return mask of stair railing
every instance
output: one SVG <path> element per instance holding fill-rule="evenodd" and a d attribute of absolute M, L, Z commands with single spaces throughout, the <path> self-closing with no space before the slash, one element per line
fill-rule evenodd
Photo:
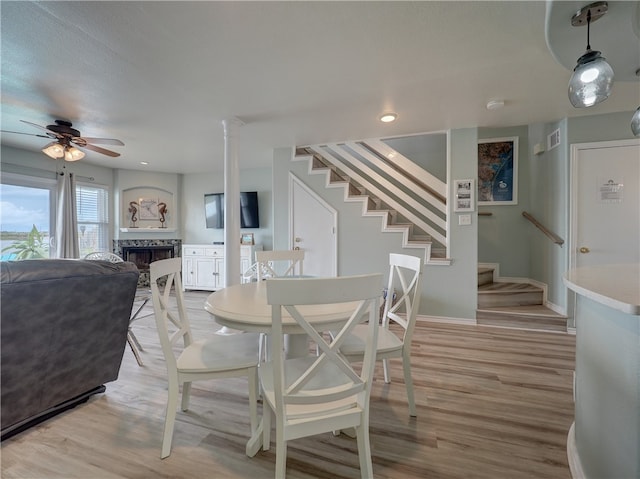
<path fill-rule="evenodd" d="M 551 231 L 543 225 L 530 214 L 523 210 L 522 215 L 540 230 L 556 244 L 563 246 L 564 240 L 556 234 Z"/>
<path fill-rule="evenodd" d="M 359 141 L 307 146 L 305 150 L 316 154 L 338 169 L 343 174 L 386 204 L 426 233 L 435 241 L 447 248 L 446 193 L 447 185 L 396 151 L 391 149 L 378 139 Z M 402 175 L 400 186 L 389 179 L 397 178 Z"/>

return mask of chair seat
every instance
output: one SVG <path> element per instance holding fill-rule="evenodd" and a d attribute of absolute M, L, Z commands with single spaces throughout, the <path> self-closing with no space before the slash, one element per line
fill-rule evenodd
<path fill-rule="evenodd" d="M 351 333 L 343 342 L 340 347 L 340 351 L 346 356 L 362 356 L 365 349 L 367 329 L 367 325 L 362 324 L 355 326 Z M 401 351 L 403 347 L 402 341 L 397 335 L 385 328 L 380 327 L 378 331 L 377 350 L 377 355 L 379 359 L 384 355 L 392 352 Z"/>
<path fill-rule="evenodd" d="M 359 412 L 361 411 L 356 402 L 356 395 L 330 402 L 323 402 L 319 404 L 287 404 L 287 415 L 289 419 L 301 419 L 307 416 L 317 416 L 319 412 L 333 414 L 342 411 L 347 411 L 355 409 Z M 318 390 L 338 392 L 352 387 L 354 383 L 333 363 L 325 363 L 321 369 L 305 387 L 309 391 L 309 397 L 313 399 L 313 391 Z M 285 385 L 290 386 L 293 381 L 299 378 L 300 374 L 307 369 L 318 358 L 314 357 L 300 358 L 285 360 Z M 269 361 L 260 365 L 260 377 L 265 399 L 275 407 L 275 398 L 273 376 L 273 362 Z"/>
<path fill-rule="evenodd" d="M 187 373 L 191 372 L 202 373 L 208 371 L 212 372 L 245 368 L 256 366 L 258 357 L 259 333 L 246 333 L 234 335 L 214 337 L 210 339 L 195 341 L 182 351 L 177 360 L 178 371 Z"/>

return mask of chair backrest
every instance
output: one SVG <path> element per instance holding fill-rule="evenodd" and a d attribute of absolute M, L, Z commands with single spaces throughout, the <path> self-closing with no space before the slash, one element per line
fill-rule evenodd
<path fill-rule="evenodd" d="M 298 276 L 303 276 L 303 270 L 304 250 L 276 250 L 274 251 L 256 251 L 257 275 L 258 281 L 271 277 Z"/>
<path fill-rule="evenodd" d="M 174 345 L 182 338 L 184 347 L 190 345 L 193 340 L 184 302 L 181 274 L 182 258 L 171 258 L 150 263 L 150 282 L 155 319 L 160 340 L 168 371 L 177 370 L 176 356 L 174 350 Z M 171 299 L 172 291 L 175 295 L 177 308 L 174 308 Z"/>
<path fill-rule="evenodd" d="M 323 278 L 290 279 L 284 278 L 266 280 L 267 300 L 272 307 L 272 348 L 274 387 L 277 416 L 291 418 L 291 413 L 287 411 L 287 405 L 313 405 L 314 415 L 331 414 L 357 405 L 367 410 L 375 360 L 378 323 L 376 315 L 380 298 L 381 274 Z M 318 356 L 310 356 L 304 361 L 305 367 L 288 368 L 285 381 L 284 342 L 282 324 L 283 315 L 292 317 L 296 322 L 317 345 Z M 324 305 L 353 302 L 353 311 L 340 330 L 333 341 L 326 340 L 307 319 L 309 313 L 316 311 Z M 340 345 L 356 325 L 368 320 L 369 324 L 364 358 L 359 374 L 355 370 L 339 351 Z M 324 404 L 329 405 L 324 411 L 317 405 Z M 308 420 L 311 412 L 301 412 Z M 330 384 L 323 379 L 330 378 Z"/>
<path fill-rule="evenodd" d="M 108 261 L 112 263 L 119 263 L 125 261 L 121 257 L 114 253 L 102 251 L 98 251 L 96 252 L 92 252 L 85 255 L 84 259 L 89 260 L 95 260 Z"/>
<path fill-rule="evenodd" d="M 386 299 L 381 326 L 388 328 L 390 320 L 399 324 L 405 329 L 403 342 L 410 343 L 415 325 L 422 290 L 423 264 L 423 259 L 419 257 L 392 253 L 390 257 L 390 267 Z"/>

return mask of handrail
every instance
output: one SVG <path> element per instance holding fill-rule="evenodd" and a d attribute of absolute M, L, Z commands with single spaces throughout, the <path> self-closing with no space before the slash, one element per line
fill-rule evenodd
<path fill-rule="evenodd" d="M 523 210 L 522 215 L 531 222 L 555 243 L 561 246 L 564 242 L 564 240 L 554 233 L 548 229 L 532 216 L 532 215 Z"/>

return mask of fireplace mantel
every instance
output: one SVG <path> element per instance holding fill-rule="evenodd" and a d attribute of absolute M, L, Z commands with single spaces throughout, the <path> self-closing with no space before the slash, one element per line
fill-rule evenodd
<path fill-rule="evenodd" d="M 178 228 L 168 228 L 152 227 L 150 228 L 120 228 L 120 232 L 127 233 L 133 233 L 137 232 L 144 233 L 161 233 L 176 232 Z"/>

